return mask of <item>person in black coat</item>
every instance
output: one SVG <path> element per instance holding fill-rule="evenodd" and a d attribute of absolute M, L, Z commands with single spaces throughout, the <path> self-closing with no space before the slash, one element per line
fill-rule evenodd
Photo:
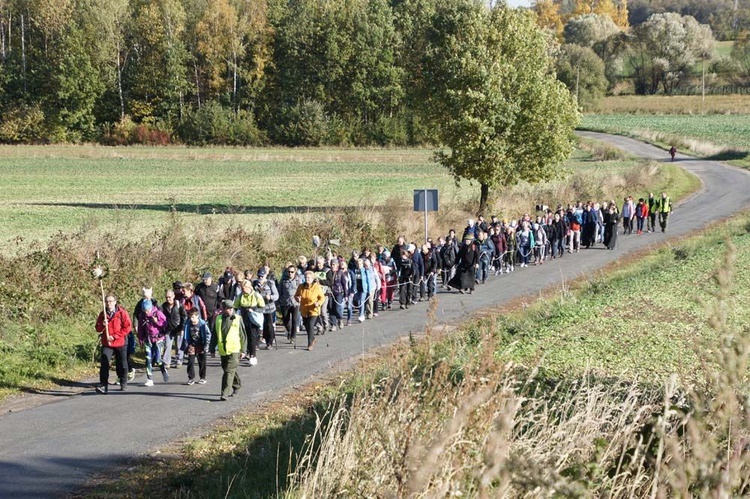
<path fill-rule="evenodd" d="M 475 284 L 475 275 L 479 262 L 479 250 L 472 237 L 466 237 L 463 244 L 459 250 L 456 263 L 456 273 L 453 279 L 449 283 L 450 286 L 458 289 L 462 294 L 466 291 L 473 292 Z"/>
<path fill-rule="evenodd" d="M 611 250 L 615 249 L 617 240 L 617 228 L 620 218 L 619 214 L 615 205 L 611 203 L 604 216 L 605 229 L 604 234 L 604 243 L 607 248 Z"/>

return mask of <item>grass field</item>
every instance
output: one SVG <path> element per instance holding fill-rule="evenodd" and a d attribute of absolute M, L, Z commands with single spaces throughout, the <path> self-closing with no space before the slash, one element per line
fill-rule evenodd
<path fill-rule="evenodd" d="M 478 198 L 478 189 L 465 183 L 459 189 L 444 168 L 431 161 L 433 151 L 424 149 L 399 150 L 267 149 L 111 148 L 90 146 L 0 147 L 0 184 L 13 187 L 0 191 L 2 253 L 9 254 L 27 249 L 59 232 L 92 231 L 102 233 L 116 231 L 137 238 L 168 222 L 167 213 L 173 210 L 183 213 L 189 223 L 201 223 L 211 214 L 211 223 L 217 230 L 229 225 L 252 226 L 259 224 L 272 227 L 293 214 L 315 212 L 322 208 L 361 206 L 376 207 L 395 202 L 410 206 L 413 189 L 436 188 L 440 189 L 441 207 Z M 620 160 L 597 163 L 590 161 L 585 153 L 579 152 L 564 167 L 584 175 L 605 171 L 615 173 L 634 166 L 635 160 Z"/>

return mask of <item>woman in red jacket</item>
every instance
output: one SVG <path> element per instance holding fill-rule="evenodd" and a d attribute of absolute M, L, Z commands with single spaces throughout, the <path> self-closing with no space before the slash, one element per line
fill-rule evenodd
<path fill-rule="evenodd" d="M 100 363 L 100 383 L 96 391 L 103 394 L 108 393 L 109 373 L 112 356 L 115 355 L 116 372 L 120 382 L 121 390 L 126 391 L 128 366 L 127 359 L 127 344 L 126 339 L 132 328 L 131 320 L 127 312 L 117 304 L 116 298 L 109 294 L 106 298 L 106 312 L 100 312 L 96 324 L 96 331 L 100 333 L 102 348 Z"/>

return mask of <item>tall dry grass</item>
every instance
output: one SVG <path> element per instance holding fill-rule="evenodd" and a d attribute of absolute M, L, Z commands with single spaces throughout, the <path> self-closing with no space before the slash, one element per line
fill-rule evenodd
<path fill-rule="evenodd" d="M 592 376 L 570 379 L 546 379 L 537 370 L 496 363 L 493 353 L 498 350 L 491 319 L 480 323 L 470 332 L 477 341 L 471 348 L 453 338 L 447 349 L 428 334 L 390 376 L 375 380 L 353 398 L 343 398 L 318 419 L 317 429 L 289 475 L 293 485 L 283 496 L 290 498 L 337 497 L 611 497 L 737 497 L 750 495 L 750 394 L 747 375 L 750 334 L 748 327 L 738 331 L 729 326 L 726 313 L 732 306 L 732 274 L 734 270 L 734 252 L 731 244 L 721 267 L 714 273 L 719 290 L 707 301 L 708 323 L 720 340 L 716 353 L 710 353 L 704 383 L 687 386 L 674 376 L 668 381 L 603 379 Z"/>

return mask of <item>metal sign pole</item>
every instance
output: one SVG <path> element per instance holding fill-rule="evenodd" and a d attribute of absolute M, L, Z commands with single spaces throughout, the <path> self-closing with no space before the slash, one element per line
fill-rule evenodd
<path fill-rule="evenodd" d="M 427 189 L 424 189 L 424 201 L 425 199 L 424 206 L 424 239 L 426 245 L 428 238 L 428 222 L 427 201 Z"/>

